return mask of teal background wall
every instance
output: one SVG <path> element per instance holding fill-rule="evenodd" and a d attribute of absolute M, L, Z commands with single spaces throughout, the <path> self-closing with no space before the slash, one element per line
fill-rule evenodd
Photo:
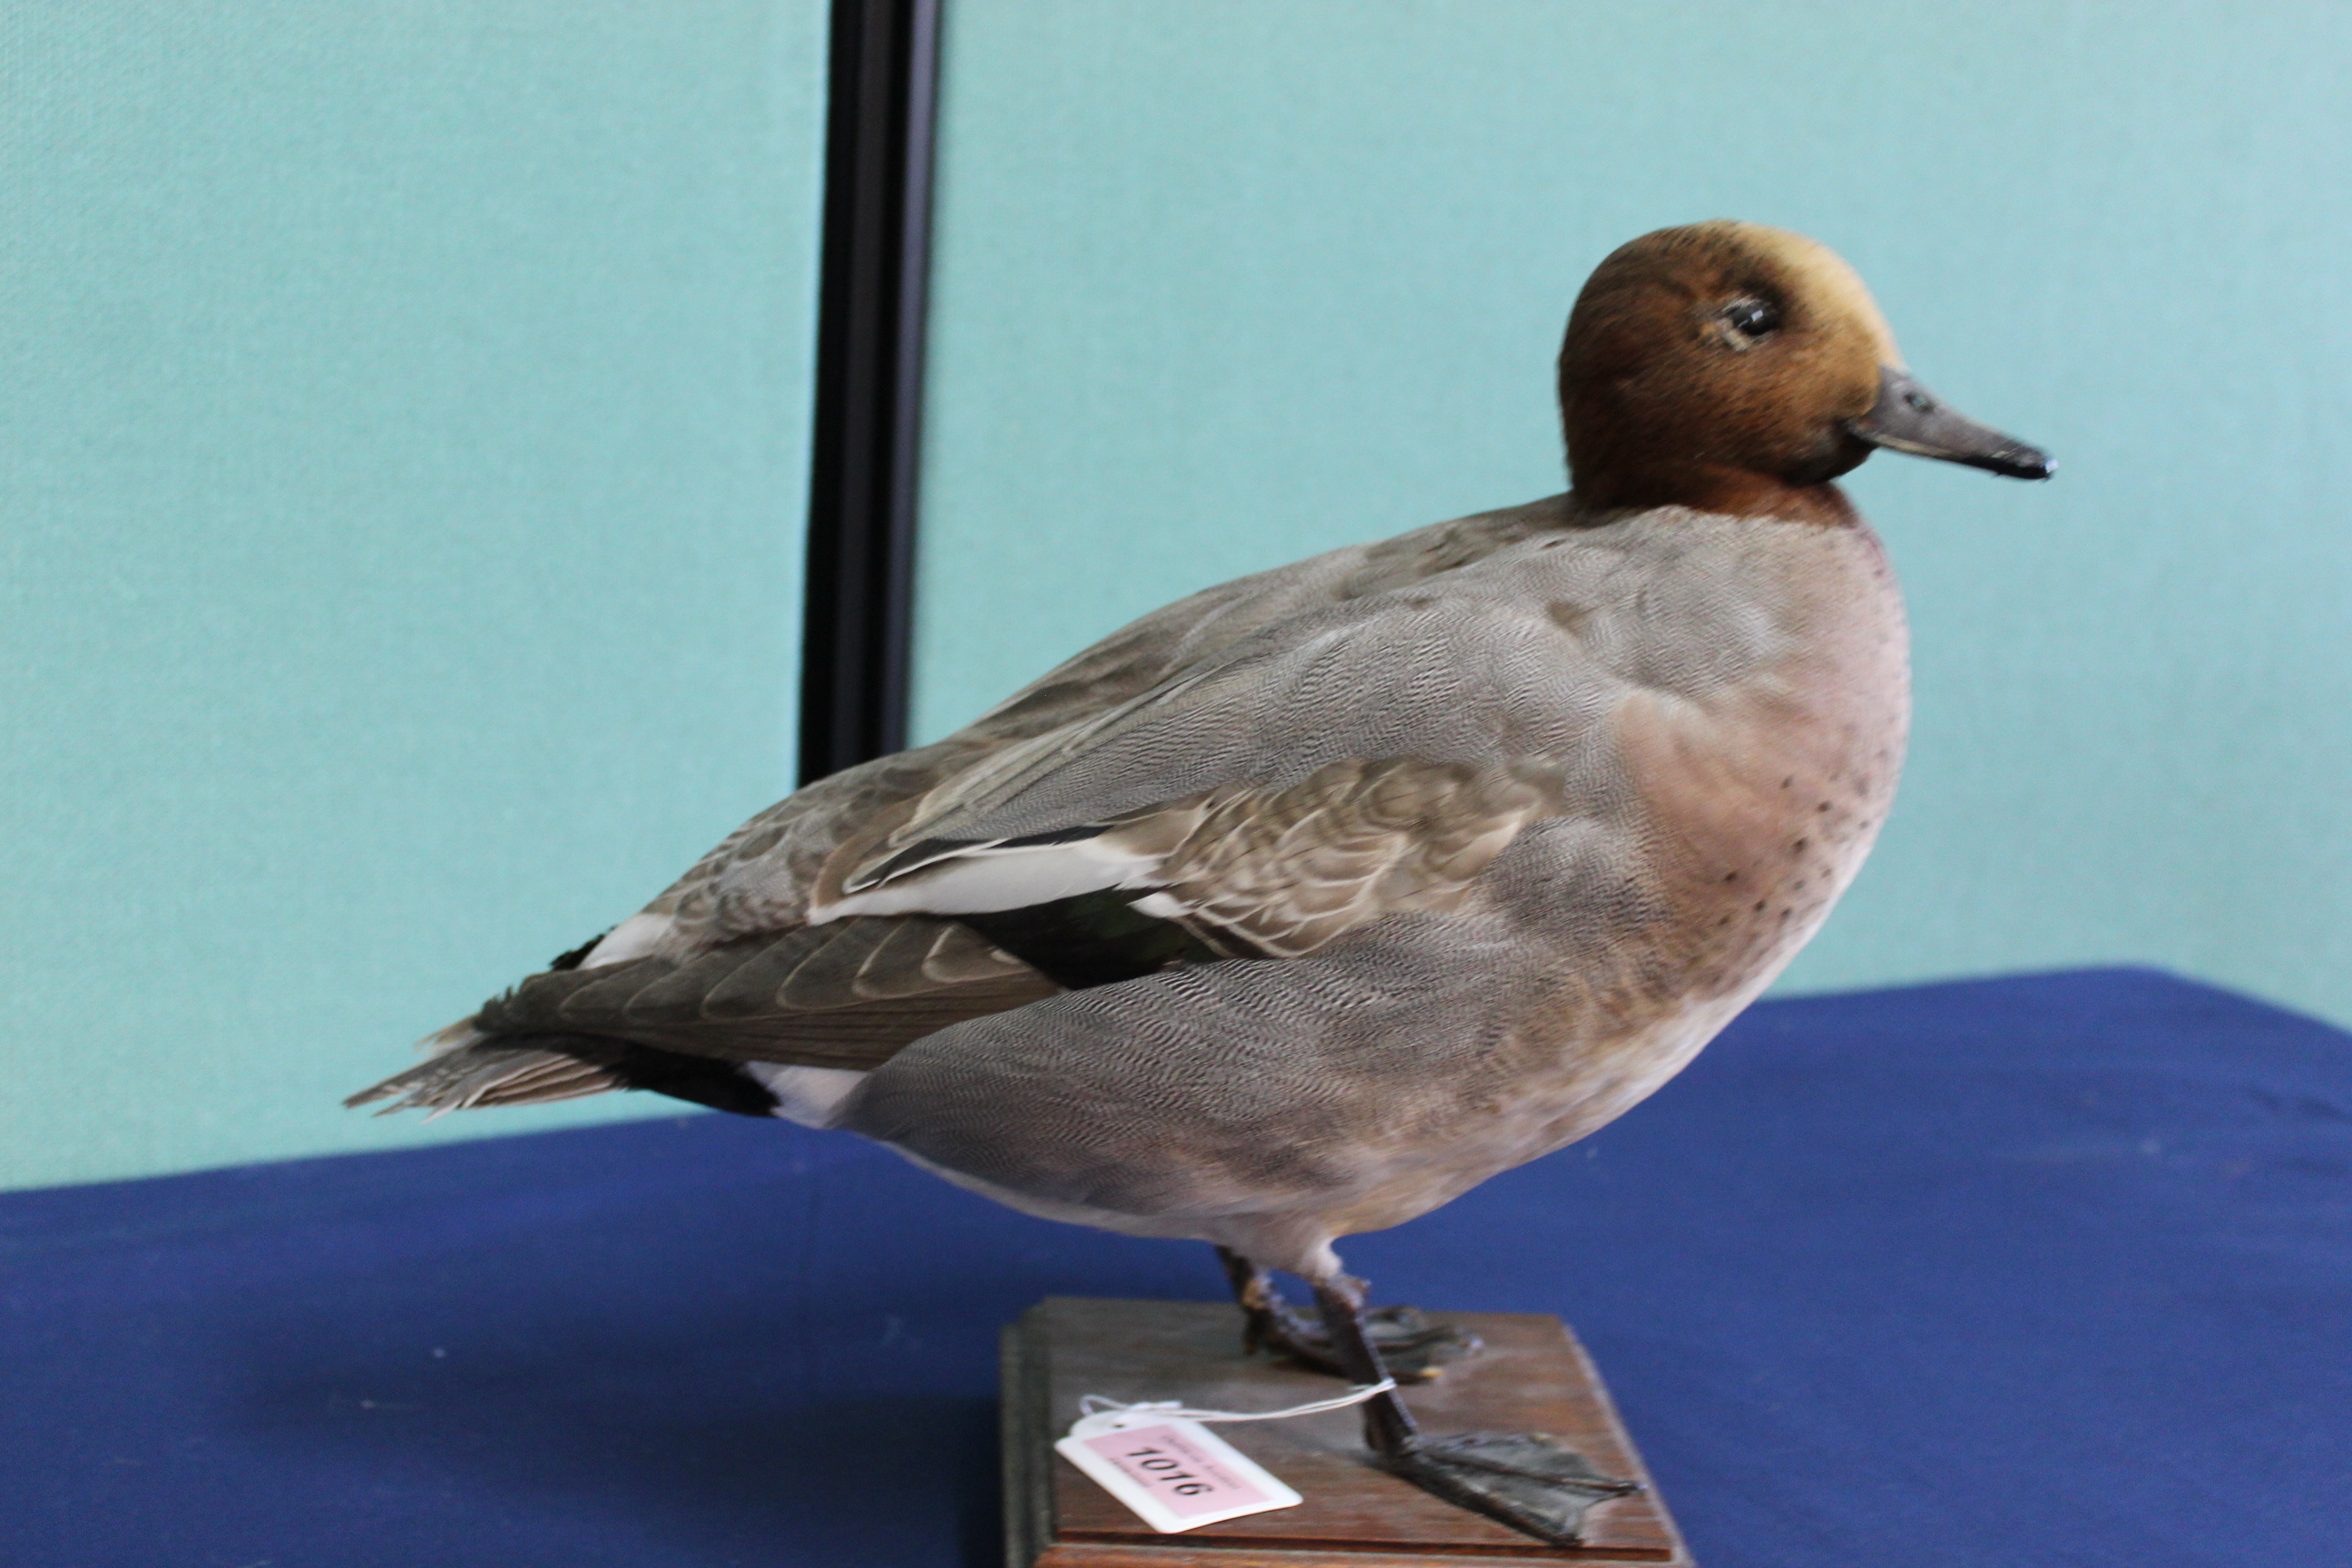
<path fill-rule="evenodd" d="M 1717 0 L 951 0 L 921 571 L 919 731 L 935 736 L 1130 615 L 1226 575 L 1560 488 L 1549 366 L 1565 310 L 1588 270 L 1618 242 L 1662 225 L 1729 215 L 1801 229 L 1840 248 L 1874 285 L 1916 372 L 1966 411 L 2054 450 L 2063 472 L 2044 487 L 1882 455 L 1851 486 L 1891 542 L 1915 612 L 1919 720 L 1906 786 L 1874 862 L 1786 984 L 1804 989 L 2112 960 L 2150 961 L 2352 1020 L 2352 532 L 2341 486 L 2352 458 L 2352 8 L 2308 4 Z"/>
<path fill-rule="evenodd" d="M 820 0 L 22 0 L 0 17 L 0 861 L 5 1012 L 0 1047 L 0 1183 L 63 1181 L 679 1110 L 639 1096 L 425 1126 L 340 1110 L 339 1097 L 406 1063 L 413 1039 L 625 912 L 789 782 L 824 58 Z"/>

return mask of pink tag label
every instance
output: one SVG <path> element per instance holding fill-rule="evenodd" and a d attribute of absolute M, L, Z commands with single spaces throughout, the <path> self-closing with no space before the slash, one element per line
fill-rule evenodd
<path fill-rule="evenodd" d="M 1192 1434 L 1177 1426 L 1163 1424 L 1115 1431 L 1079 1441 L 1085 1448 L 1135 1484 L 1171 1515 L 1189 1521 L 1209 1513 L 1229 1515 L 1236 1510 L 1254 1511 L 1290 1500 L 1275 1497 L 1236 1471 L 1219 1456 L 1207 1451 Z"/>

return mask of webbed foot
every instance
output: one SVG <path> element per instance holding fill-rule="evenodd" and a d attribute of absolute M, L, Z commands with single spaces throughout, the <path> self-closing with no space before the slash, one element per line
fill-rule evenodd
<path fill-rule="evenodd" d="M 1585 1513 L 1596 1504 L 1641 1490 L 1640 1483 L 1606 1477 L 1579 1454 L 1545 1435 L 1480 1432 L 1443 1438 L 1412 1437 L 1381 1460 L 1386 1468 L 1440 1498 L 1557 1545 L 1577 1546 Z"/>
<path fill-rule="evenodd" d="M 1393 1387 L 1373 1394 L 1362 1403 L 1365 1440 L 1379 1465 L 1439 1498 L 1556 1545 L 1578 1546 L 1584 1515 L 1594 1505 L 1640 1490 L 1639 1484 L 1605 1476 L 1581 1456 L 1544 1434 L 1481 1432 L 1435 1439 L 1423 1436 L 1399 1394 Z M 1315 1282 L 1319 1313 L 1343 1373 L 1359 1385 L 1378 1385 L 1387 1371 L 1367 1328 L 1362 1283 L 1336 1274 Z"/>

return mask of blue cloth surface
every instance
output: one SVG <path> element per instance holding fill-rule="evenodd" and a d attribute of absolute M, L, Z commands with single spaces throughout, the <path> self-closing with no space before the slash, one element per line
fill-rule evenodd
<path fill-rule="evenodd" d="M 1656 1098 L 1586 1143 L 1505 1176 L 1427 1218 L 1341 1247 L 1382 1300 L 1563 1314 L 1586 1340 L 1706 1568 L 2314 1564 L 2352 1558 L 2352 1037 L 2323 1025 L 2158 973 L 2099 970 L 1760 1005 Z M 1045 1293 L 1218 1298 L 1221 1279 L 1207 1247 L 1111 1237 L 1011 1215 L 851 1138 L 709 1114 L 622 1126 L 0 1196 L 0 1562 L 48 1568 L 549 1565 L 992 1564 L 997 1561 L 993 1346 L 998 1327 Z"/>

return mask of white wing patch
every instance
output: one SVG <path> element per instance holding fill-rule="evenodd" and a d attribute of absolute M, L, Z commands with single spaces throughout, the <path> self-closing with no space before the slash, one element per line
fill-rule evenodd
<path fill-rule="evenodd" d="M 1106 837 L 1047 845 L 981 847 L 959 852 L 811 910 L 808 923 L 820 924 L 849 916 L 916 914 L 950 915 L 1017 910 L 1098 890 L 1149 885 L 1154 879 L 1160 857 L 1121 848 Z"/>
<path fill-rule="evenodd" d="M 677 926 L 676 918 L 668 914 L 639 913 L 623 921 L 596 943 L 577 967 L 584 969 L 605 966 L 646 955 L 655 951 Z"/>

